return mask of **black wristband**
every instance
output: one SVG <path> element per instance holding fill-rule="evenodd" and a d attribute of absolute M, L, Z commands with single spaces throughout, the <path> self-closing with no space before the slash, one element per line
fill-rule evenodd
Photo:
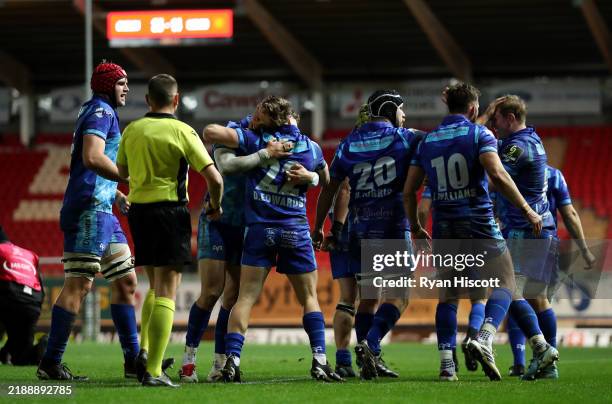
<path fill-rule="evenodd" d="M 344 223 L 338 221 L 334 221 L 331 227 L 330 231 L 333 237 L 337 240 L 339 240 L 344 226 Z"/>
<path fill-rule="evenodd" d="M 209 206 L 206 210 L 205 213 L 206 217 L 207 216 L 215 212 L 220 210 L 220 206 L 216 208 L 213 208 Z"/>

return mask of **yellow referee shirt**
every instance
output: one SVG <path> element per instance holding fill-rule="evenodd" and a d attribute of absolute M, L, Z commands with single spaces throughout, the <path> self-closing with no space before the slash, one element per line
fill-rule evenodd
<path fill-rule="evenodd" d="M 209 165 L 214 163 L 194 129 L 176 118 L 171 114 L 149 112 L 142 118 L 130 123 L 124 130 L 119 147 L 116 160 L 117 164 L 128 167 L 130 188 L 128 199 L 131 203 L 149 203 L 169 201 L 188 202 L 187 185 L 188 165 L 199 172 Z"/>

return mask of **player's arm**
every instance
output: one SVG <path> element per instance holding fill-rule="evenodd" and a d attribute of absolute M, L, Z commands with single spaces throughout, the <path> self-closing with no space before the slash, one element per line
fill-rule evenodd
<path fill-rule="evenodd" d="M 315 171 L 310 171 L 298 163 L 294 163 L 285 173 L 289 182 L 295 184 L 306 184 L 313 188 L 320 185 L 324 186 L 328 184 L 330 176 L 328 167 L 323 157 L 322 149 L 315 143 L 312 144 L 315 157 Z M 296 120 L 293 117 L 291 119 Z"/>
<path fill-rule="evenodd" d="M 323 226 L 328 213 L 343 181 L 332 177 L 328 184 L 324 185 L 319 195 L 317 203 L 315 222 L 312 232 L 313 245 L 315 249 L 319 250 L 324 239 Z M 327 170 L 326 165 L 325 168 Z"/>
<path fill-rule="evenodd" d="M 209 219 L 214 220 L 218 219 L 222 213 L 221 205 L 223 192 L 223 182 L 222 177 L 218 170 L 215 168 L 214 164 L 210 164 L 200 171 L 200 173 L 204 178 L 207 184 L 207 187 L 210 197 L 206 211 L 206 214 Z"/>
<path fill-rule="evenodd" d="M 342 183 L 333 202 L 333 222 L 330 230 L 330 234 L 325 238 L 321 247 L 322 250 L 327 251 L 335 249 L 338 241 L 340 240 L 342 231 L 345 224 L 349 212 L 350 190 L 348 179 L 345 179 Z"/>
<path fill-rule="evenodd" d="M 417 212 L 417 191 L 421 186 L 425 177 L 425 173 L 422 167 L 414 165 L 411 165 L 408 172 L 403 191 L 403 200 L 405 212 L 410 224 L 410 230 L 413 238 L 423 239 L 429 239 L 431 238 L 427 232 L 423 228 L 420 222 Z"/>
<path fill-rule="evenodd" d="M 83 148 L 82 155 L 83 163 L 86 168 L 107 179 L 112 181 L 128 183 L 126 179 L 120 175 L 119 171 L 116 165 L 109 157 L 104 154 L 105 146 L 105 140 L 93 134 L 85 134 L 83 137 Z"/>
<path fill-rule="evenodd" d="M 533 227 L 535 236 L 540 236 L 542 229 L 542 219 L 529 205 L 524 199 L 510 175 L 505 169 L 497 153 L 492 151 L 479 154 L 479 160 L 488 175 L 491 182 L 494 186 L 497 192 L 501 193 L 508 201 L 521 210 Z"/>
<path fill-rule="evenodd" d="M 584 233 L 580 218 L 572 203 L 559 207 L 559 210 L 563 220 L 563 221 L 568 231 L 579 247 L 582 255 L 589 269 L 591 269 L 596 260 L 595 257 L 589 249 L 584 237 Z"/>
<path fill-rule="evenodd" d="M 506 96 L 503 96 L 496 99 L 490 103 L 483 114 L 477 118 L 475 123 L 482 125 L 491 126 L 490 124 L 497 107 L 500 103 L 506 99 Z"/>
<path fill-rule="evenodd" d="M 422 195 L 417 208 L 417 215 L 420 224 L 425 224 L 427 223 L 432 204 L 432 202 L 431 198 Z"/>
<path fill-rule="evenodd" d="M 350 187 L 348 179 L 345 179 L 341 184 L 339 190 L 333 203 L 333 216 L 334 222 L 338 222 L 343 225 L 346 221 L 347 216 L 349 211 L 350 191 Z"/>
<path fill-rule="evenodd" d="M 227 127 L 221 125 L 215 124 L 209 124 L 204 128 L 202 136 L 205 143 L 214 144 L 219 144 L 227 147 L 234 148 L 238 148 L 240 144 L 240 137 L 236 129 Z"/>
<path fill-rule="evenodd" d="M 291 143 L 283 143 L 273 139 L 268 142 L 265 149 L 258 150 L 258 151 L 246 156 L 236 156 L 234 150 L 222 147 L 216 149 L 214 153 L 215 161 L 219 170 L 222 175 L 228 175 L 246 172 L 254 168 L 264 165 L 272 159 L 278 159 L 291 156 Z"/>
<path fill-rule="evenodd" d="M 326 164 L 319 169 L 315 171 L 319 178 L 318 181 L 321 186 L 325 186 L 329 184 L 330 182 L 330 175 L 328 166 Z"/>

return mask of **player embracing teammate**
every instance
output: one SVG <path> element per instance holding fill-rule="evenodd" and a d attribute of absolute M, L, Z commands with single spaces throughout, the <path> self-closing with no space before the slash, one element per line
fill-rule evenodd
<path fill-rule="evenodd" d="M 408 174 L 404 194 L 407 213 L 411 222 L 413 238 L 430 238 L 420 224 L 417 215 L 416 194 L 426 174 L 432 190 L 434 211 L 433 222 L 433 239 L 460 240 L 460 253 L 472 248 L 477 253 L 487 252 L 486 267 L 482 269 L 487 277 L 491 276 L 499 278 L 501 287 L 493 289 L 485 307 L 485 320 L 476 339 L 468 341 L 467 347 L 482 366 L 484 371 L 491 380 L 501 380 L 501 375 L 495 363 L 492 345 L 497 329 L 506 316 L 509 308 L 521 318 L 519 325 L 530 339 L 536 359 L 535 370 L 539 371 L 558 360 L 558 351 L 546 342 L 539 328 L 535 313 L 523 298 L 517 283 L 521 283 L 519 276 L 515 282 L 512 259 L 493 216 L 493 207 L 488 192 L 487 176 L 498 191 L 514 209 L 515 217 L 520 218 L 524 232 L 540 238 L 543 223 L 541 206 L 526 201 L 502 163 L 497 152 L 497 141 L 491 132 L 483 126 L 472 123 L 478 116 L 478 103 L 479 91 L 469 84 L 459 83 L 448 88 L 445 92 L 446 102 L 450 113 L 435 130 L 427 134 L 420 143 Z M 457 321 L 457 302 L 455 296 L 441 298 L 436 315 L 436 325 L 440 355 L 440 380 L 457 381 L 450 347 L 455 344 Z M 449 246 L 434 242 L 434 252 L 439 245 L 442 251 Z M 497 104 L 493 104 L 486 112 L 495 111 Z"/>

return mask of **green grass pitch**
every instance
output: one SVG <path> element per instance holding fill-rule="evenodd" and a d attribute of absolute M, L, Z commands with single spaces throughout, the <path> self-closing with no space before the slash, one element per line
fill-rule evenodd
<path fill-rule="evenodd" d="M 75 373 L 88 375 L 91 381 L 73 384 L 74 393 L 71 397 L 7 396 L 7 385 L 41 384 L 35 377 L 35 367 L 0 366 L 0 402 L 22 402 L 135 403 L 253 403 L 306 403 L 315 402 L 336 403 L 484 403 L 608 403 L 612 403 L 612 349 L 595 349 L 561 348 L 561 360 L 559 364 L 561 378 L 557 381 L 523 382 L 506 376 L 501 382 L 489 382 L 481 372 L 467 372 L 462 365 L 459 374 L 460 382 L 446 383 L 437 381 L 438 355 L 434 345 L 396 343 L 384 347 L 385 359 L 390 366 L 400 372 L 400 379 L 382 379 L 368 382 L 352 380 L 342 384 L 327 384 L 310 380 L 309 375 L 311 356 L 306 346 L 269 346 L 245 345 L 241 366 L 245 383 L 238 385 L 210 384 L 182 385 L 179 389 L 157 388 L 143 388 L 134 381 L 122 379 L 122 360 L 119 345 L 83 343 L 70 343 L 64 359 Z M 210 366 L 213 348 L 211 343 L 203 343 L 199 349 L 198 366 L 200 378 L 204 380 Z M 510 348 L 506 346 L 497 346 L 499 367 L 505 374 L 511 362 Z M 174 380 L 178 380 L 177 369 L 182 357 L 182 346 L 174 344 L 169 347 L 167 355 L 176 357 L 177 365 L 170 373 Z M 329 357 L 333 363 L 335 348 L 328 347 Z"/>

